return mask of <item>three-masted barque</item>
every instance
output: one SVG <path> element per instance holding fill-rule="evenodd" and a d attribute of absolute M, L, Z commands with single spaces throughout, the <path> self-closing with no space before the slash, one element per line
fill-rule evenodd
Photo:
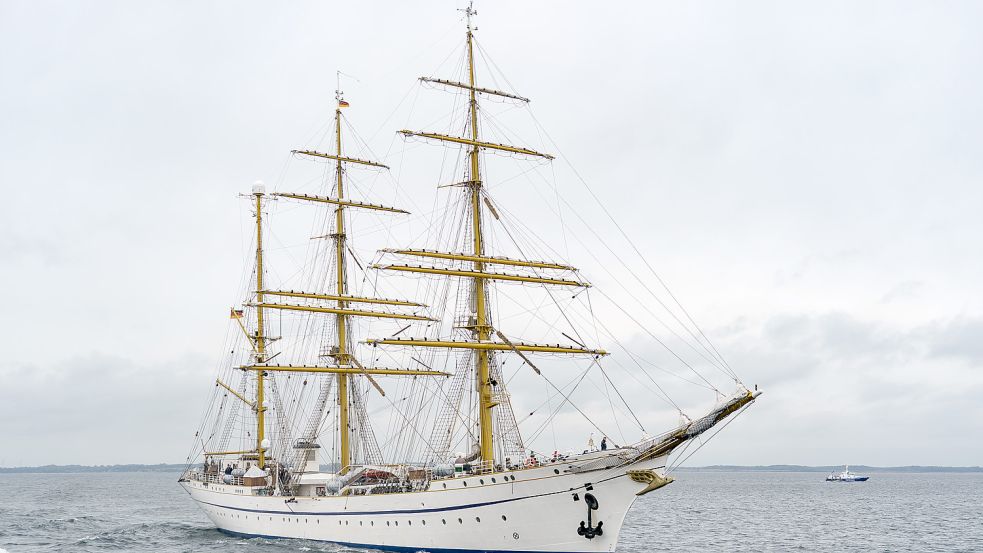
<path fill-rule="evenodd" d="M 511 286 L 580 290 L 590 285 L 567 263 L 530 259 L 521 252 L 507 257 L 492 249 L 489 224 L 504 224 L 502 209 L 491 200 L 485 178 L 485 157 L 495 153 L 550 162 L 551 155 L 482 138 L 481 98 L 525 103 L 525 97 L 477 84 L 474 11 L 468 7 L 461 79 L 421 78 L 426 85 L 460 93 L 462 133 L 400 131 L 405 137 L 440 143 L 458 150 L 457 180 L 443 192 L 456 195 L 431 221 L 443 227 L 428 234 L 445 248 L 382 247 L 373 263 L 362 263 L 354 246 L 359 234 L 351 214 L 371 213 L 378 217 L 403 217 L 407 211 L 351 197 L 352 177 L 358 170 L 385 171 L 386 165 L 348 153 L 346 102 L 339 86 L 333 124 L 333 149 L 293 151 L 323 168 L 325 193 L 268 192 L 258 183 L 248 197 L 256 225 L 251 232 L 255 247 L 241 305 L 231 309 L 231 358 L 224 363 L 181 484 L 221 531 L 246 536 L 311 539 L 392 551 L 526 551 L 581 552 L 614 551 L 627 513 L 636 499 L 673 481 L 665 472 L 670 454 L 752 403 L 759 393 L 740 384 L 702 417 L 684 418 L 673 430 L 626 445 L 590 447 L 542 455 L 529 450 L 519 429 L 502 364 L 511 357 L 524 371 L 547 377 L 539 359 L 582 360 L 598 368 L 609 353 L 565 332 L 566 343 L 538 343 L 505 334 L 494 315 L 496 291 Z M 305 290 L 270 284 L 267 211 L 271 202 L 290 203 L 294 213 L 316 210 L 319 235 L 311 242 L 314 255 L 297 270 Z M 368 404 L 372 395 L 388 406 L 390 423 L 398 428 L 380 448 Z M 409 279 L 427 300 L 380 297 L 378 279 Z M 571 404 L 570 387 L 555 387 L 555 402 Z M 398 387 L 398 399 L 388 397 L 383 382 Z M 373 277 L 352 282 L 354 272 Z"/>

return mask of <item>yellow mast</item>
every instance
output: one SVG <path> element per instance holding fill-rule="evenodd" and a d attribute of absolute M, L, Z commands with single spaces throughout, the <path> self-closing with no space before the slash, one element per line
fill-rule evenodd
<path fill-rule="evenodd" d="M 327 314 L 335 317 L 337 329 L 336 341 L 328 354 L 336 362 L 337 367 L 301 366 L 273 366 L 259 363 L 240 369 L 279 372 L 300 372 L 336 374 L 338 388 L 337 398 L 339 418 L 340 472 L 348 472 L 353 462 L 351 445 L 352 431 L 350 395 L 351 376 L 364 376 L 385 396 L 384 392 L 371 375 L 406 376 L 446 376 L 437 371 L 378 370 L 364 367 L 351 353 L 349 343 L 349 321 L 351 317 L 366 317 L 396 320 L 433 321 L 428 316 L 353 308 L 351 304 L 366 303 L 380 305 L 408 307 L 427 307 L 416 302 L 373 297 L 353 296 L 348 293 L 346 251 L 348 251 L 345 215 L 348 208 L 407 214 L 401 209 L 346 199 L 344 183 L 345 163 L 388 169 L 384 164 L 342 155 L 342 116 L 341 109 L 348 106 L 341 92 L 339 71 L 339 85 L 336 90 L 335 129 L 336 149 L 331 154 L 308 150 L 293 150 L 294 155 L 333 160 L 336 171 L 336 193 L 334 197 L 284 192 L 273 193 L 274 196 L 316 203 L 327 203 L 335 206 L 335 227 L 327 237 L 334 239 L 335 284 L 333 293 L 324 293 L 320 291 L 264 290 L 264 296 L 296 298 L 334 302 L 334 306 L 273 303 L 264 301 L 262 294 L 254 305 L 259 309 L 271 309 L 301 312 Z"/>
<path fill-rule="evenodd" d="M 346 472 L 351 464 L 351 455 L 348 388 L 349 376 L 345 373 L 337 373 L 339 412 L 340 454 L 340 472 Z M 335 212 L 335 254 L 336 276 L 336 295 L 341 296 L 347 293 L 347 283 L 344 251 L 345 245 L 344 204 L 338 203 Z M 344 201 L 342 148 L 341 137 L 341 108 L 343 100 L 339 85 L 336 95 L 337 104 L 335 116 L 336 136 L 336 198 Z M 340 364 L 348 364 L 347 339 L 347 315 L 339 312 L 336 316 L 337 326 L 337 359 Z M 337 303 L 338 310 L 347 310 L 348 301 L 338 298 Z"/>
<path fill-rule="evenodd" d="M 506 265 L 538 269 L 575 271 L 573 267 L 557 263 L 512 259 L 487 255 L 482 226 L 483 183 L 481 173 L 480 151 L 484 149 L 552 160 L 553 156 L 523 147 L 481 141 L 478 118 L 478 94 L 496 95 L 527 103 L 524 97 L 492 89 L 477 86 L 474 53 L 475 43 L 471 17 L 477 13 L 470 5 L 464 11 L 467 18 L 467 83 L 422 76 L 422 82 L 469 90 L 469 106 L 467 117 L 468 136 L 452 136 L 438 133 L 401 130 L 402 135 L 464 146 L 468 148 L 469 166 L 465 182 L 456 183 L 469 189 L 472 243 L 468 251 L 458 253 L 407 249 L 382 251 L 399 255 L 433 258 L 470 264 L 470 270 L 459 266 L 448 268 L 385 264 L 373 264 L 370 268 L 416 274 L 432 274 L 470 279 L 474 321 L 465 326 L 473 331 L 471 340 L 368 339 L 366 343 L 377 346 L 418 347 L 446 349 L 468 349 L 474 351 L 475 389 L 478 395 L 479 453 L 484 464 L 482 470 L 494 470 L 495 452 L 493 422 L 493 410 L 498 404 L 493 388 L 490 372 L 491 356 L 497 351 L 573 354 L 606 355 L 603 350 L 528 343 L 510 340 L 493 326 L 487 303 L 488 282 L 498 280 L 511 282 L 586 287 L 588 283 L 573 280 L 540 276 L 516 274 L 485 271 L 486 266 Z M 491 341 L 492 334 L 497 335 L 502 341 Z"/>
<path fill-rule="evenodd" d="M 265 190 L 260 182 L 253 186 L 253 195 L 255 199 L 256 219 L 256 278 L 257 302 L 261 305 L 256 307 L 257 325 L 255 340 L 256 362 L 260 364 L 265 362 L 265 354 L 266 340 L 264 326 L 263 291 L 263 257 L 262 234 L 262 198 Z M 264 379 L 264 371 L 256 371 L 257 382 L 255 408 L 257 415 L 256 450 L 259 468 L 264 468 L 265 462 L 265 452 L 264 448 L 265 430 Z"/>
<path fill-rule="evenodd" d="M 481 460 L 494 465 L 494 452 L 492 410 L 496 404 L 492 401 L 492 388 L 490 383 L 489 350 L 481 349 L 476 351 L 475 373 L 477 390 L 479 398 L 479 439 Z M 473 144 L 470 153 L 470 177 L 473 245 L 471 254 L 478 258 L 484 256 L 481 214 L 481 180 L 479 158 L 479 146 Z M 487 286 L 485 277 L 473 277 L 473 291 L 475 315 L 474 333 L 478 342 L 487 342 L 490 337 L 490 328 L 486 306 L 486 294 Z M 479 143 L 475 73 L 473 50 L 473 35 L 470 19 L 476 12 L 469 6 L 466 11 L 468 21 L 467 30 L 471 139 L 474 143 Z M 475 272 L 484 272 L 485 261 L 477 260 L 473 261 Z"/>

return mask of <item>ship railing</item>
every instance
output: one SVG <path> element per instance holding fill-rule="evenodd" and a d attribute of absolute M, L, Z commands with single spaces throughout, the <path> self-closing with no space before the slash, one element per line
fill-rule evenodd
<path fill-rule="evenodd" d="M 531 455 L 524 459 L 519 459 L 514 462 L 510 459 L 505 462 L 481 461 L 462 463 L 455 463 L 439 471 L 432 466 L 425 468 L 427 480 L 441 480 L 458 478 L 470 476 L 483 475 L 523 470 L 561 462 L 568 457 L 558 454 L 553 456 L 537 455 Z M 453 467 L 453 473 L 446 472 L 451 466 Z"/>
<path fill-rule="evenodd" d="M 517 460 L 515 463 L 510 460 L 506 467 L 506 470 L 520 470 L 539 467 L 565 461 L 569 456 L 557 452 L 552 455 L 531 455 L 523 459 Z"/>
<path fill-rule="evenodd" d="M 350 485 L 345 488 L 350 494 L 359 495 L 371 495 L 395 493 L 403 493 L 411 491 L 419 491 L 427 488 L 418 484 L 411 480 L 394 477 L 393 478 L 381 479 L 375 482 Z"/>
<path fill-rule="evenodd" d="M 196 470 L 192 470 L 185 473 L 185 478 L 189 480 L 193 480 L 211 484 L 221 484 L 241 486 L 244 485 L 243 478 L 239 476 L 227 475 L 223 473 L 206 473 Z"/>
<path fill-rule="evenodd" d="M 466 476 L 481 475 L 497 472 L 502 470 L 501 464 L 496 465 L 491 461 L 472 461 L 474 462 L 456 463 L 449 465 L 444 465 L 448 467 L 453 466 L 453 473 L 441 472 L 435 472 L 433 467 L 428 467 L 426 470 L 428 480 L 436 480 L 457 478 Z"/>
<path fill-rule="evenodd" d="M 493 461 L 487 460 L 489 461 L 482 461 L 475 463 L 470 463 L 471 469 L 471 474 L 477 475 L 488 474 L 495 472 L 495 465 Z"/>
<path fill-rule="evenodd" d="M 347 489 L 351 493 L 358 495 L 369 493 L 393 493 L 401 491 L 417 491 L 426 490 L 434 477 L 431 470 L 409 465 L 397 464 L 374 464 L 372 465 L 353 465 L 350 474 L 363 473 L 365 469 L 385 470 L 393 475 L 388 478 L 380 478 L 374 477 L 367 481 L 356 478 L 342 488 L 342 494 Z"/>
<path fill-rule="evenodd" d="M 645 449 L 658 442 L 661 437 L 626 446 L 616 447 L 605 450 L 594 449 L 584 451 L 584 453 L 563 453 L 555 452 L 551 455 L 533 454 L 518 460 L 507 459 L 503 462 L 493 463 L 489 461 L 480 461 L 437 466 L 428 466 L 424 469 L 427 481 L 438 481 L 480 475 L 496 474 L 502 472 L 513 472 L 571 463 L 579 467 L 578 472 L 600 468 L 607 468 L 629 463 L 644 453 Z M 453 468 L 453 472 L 448 472 Z"/>

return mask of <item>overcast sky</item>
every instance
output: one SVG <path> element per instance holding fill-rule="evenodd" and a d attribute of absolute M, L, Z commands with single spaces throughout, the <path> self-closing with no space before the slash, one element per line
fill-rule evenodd
<path fill-rule="evenodd" d="M 983 4 L 976 2 L 679 2 L 609 3 L 500 1 L 479 3 L 478 39 L 519 92 L 532 98 L 536 118 L 635 240 L 742 378 L 767 390 L 761 401 L 689 461 L 693 464 L 983 464 L 983 138 Z M 460 44 L 462 28 L 456 2 L 20 2 L 0 0 L 0 283 L 5 295 L 0 331 L 0 466 L 79 463 L 174 462 L 183 461 L 214 375 L 243 264 L 243 225 L 250 217 L 237 195 L 258 179 L 278 183 L 290 149 L 307 144 L 330 119 L 336 68 L 358 77 L 346 83 L 351 117 L 374 152 L 390 152 L 418 76 L 431 73 Z M 593 208 L 573 182 L 558 182 L 585 214 Z M 422 197 L 433 193 L 433 181 L 404 183 Z M 495 197 L 523 199 L 521 189 L 501 188 Z M 671 419 L 645 421 L 653 431 L 675 425 Z"/>

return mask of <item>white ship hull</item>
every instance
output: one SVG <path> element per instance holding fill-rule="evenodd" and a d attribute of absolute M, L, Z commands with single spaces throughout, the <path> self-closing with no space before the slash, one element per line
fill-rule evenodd
<path fill-rule="evenodd" d="M 317 540 L 392 551 L 469 552 L 614 552 L 626 513 L 646 484 L 630 479 L 627 470 L 655 469 L 660 475 L 667 459 L 660 457 L 624 466 L 587 472 L 571 472 L 571 466 L 562 462 L 522 470 L 433 481 L 427 491 L 389 494 L 313 497 L 255 496 L 250 488 L 188 480 L 181 484 L 220 530 L 238 535 Z M 581 521 L 588 521 L 588 509 L 584 499 L 588 492 L 598 500 L 598 509 L 591 513 L 591 525 L 603 522 L 603 534 L 589 539 L 577 533 Z"/>

